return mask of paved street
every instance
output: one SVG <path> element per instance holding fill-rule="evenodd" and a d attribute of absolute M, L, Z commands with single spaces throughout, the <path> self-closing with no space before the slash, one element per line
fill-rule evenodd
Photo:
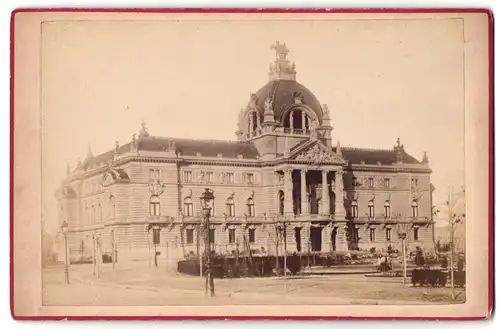
<path fill-rule="evenodd" d="M 72 266 L 70 271 L 71 285 L 64 285 L 63 267 L 45 268 L 43 278 L 44 284 L 43 303 L 48 305 L 144 305 L 205 304 L 209 303 L 222 304 L 400 304 L 449 303 L 451 292 L 449 287 L 410 287 L 403 287 L 400 278 L 368 278 L 360 274 L 348 274 L 321 276 L 289 277 L 286 281 L 282 278 L 247 278 L 215 280 L 217 298 L 213 300 L 205 298 L 205 278 L 182 275 L 161 266 L 155 268 L 142 263 L 124 265 L 120 264 L 113 272 L 111 264 L 105 264 L 101 269 L 99 278 L 92 274 L 92 265 Z M 456 302 L 463 302 L 463 293 Z"/>

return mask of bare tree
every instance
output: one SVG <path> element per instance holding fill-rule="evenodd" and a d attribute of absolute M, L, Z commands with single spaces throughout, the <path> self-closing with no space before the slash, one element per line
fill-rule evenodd
<path fill-rule="evenodd" d="M 402 280 L 404 286 L 406 282 L 407 270 L 407 243 L 408 235 L 414 227 L 422 225 L 429 226 L 432 222 L 432 220 L 428 218 L 420 219 L 413 217 L 407 217 L 400 213 L 397 215 L 398 219 L 398 223 L 394 227 L 399 240 L 401 240 L 402 251 L 403 261 L 402 259 L 403 273 L 403 278 Z"/>

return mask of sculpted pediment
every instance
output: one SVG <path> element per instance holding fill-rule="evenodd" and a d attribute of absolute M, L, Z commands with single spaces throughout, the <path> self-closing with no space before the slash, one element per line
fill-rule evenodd
<path fill-rule="evenodd" d="M 331 150 L 329 150 L 326 146 L 319 142 L 315 142 L 314 144 L 307 145 L 302 148 L 291 154 L 290 159 L 294 160 L 303 161 L 309 162 L 317 165 L 325 163 L 330 163 L 341 164 L 345 163 L 343 157 L 335 153 Z"/>

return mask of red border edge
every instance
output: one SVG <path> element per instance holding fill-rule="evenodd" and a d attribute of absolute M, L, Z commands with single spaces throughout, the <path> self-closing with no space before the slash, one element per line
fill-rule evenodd
<path fill-rule="evenodd" d="M 373 8 L 295 9 L 267 9 L 249 8 L 245 9 L 227 8 L 17 8 L 11 12 L 10 37 L 10 172 L 10 303 L 11 315 L 14 320 L 28 320 L 32 321 L 55 320 L 72 320 L 76 321 L 93 320 L 123 320 L 127 321 L 148 320 L 198 320 L 202 321 L 211 320 L 307 320 L 416 320 L 463 321 L 486 320 L 492 315 L 494 307 L 494 269 L 493 265 L 494 237 L 494 190 L 493 186 L 494 170 L 494 135 L 493 131 L 494 119 L 494 85 L 493 78 L 494 65 L 493 13 L 490 9 L 476 8 Z M 489 92 L 489 162 L 489 216 L 488 257 L 489 263 L 488 286 L 488 307 L 487 312 L 484 316 L 466 317 L 386 317 L 316 316 L 19 316 L 15 314 L 14 305 L 14 286 L 13 282 L 14 272 L 14 249 L 13 245 L 14 231 L 14 198 L 13 194 L 14 172 L 14 42 L 15 14 L 20 13 L 29 13 L 32 12 L 113 12 L 130 13 L 134 12 L 143 13 L 333 13 L 482 13 L 488 15 L 488 38 L 489 74 L 488 78 Z"/>

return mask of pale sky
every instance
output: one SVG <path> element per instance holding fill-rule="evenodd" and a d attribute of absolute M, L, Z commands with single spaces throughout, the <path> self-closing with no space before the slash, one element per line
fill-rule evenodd
<path fill-rule="evenodd" d="M 464 95 L 462 21 L 458 19 L 412 20 L 273 21 L 235 21 L 191 22 L 157 21 L 133 22 L 89 21 L 44 23 L 42 31 L 42 93 L 43 201 L 48 223 L 53 227 L 57 223 L 54 193 L 65 173 L 68 161 L 74 169 L 77 157 L 84 159 L 90 144 L 94 155 L 112 149 L 116 140 L 123 144 L 129 142 L 133 133 L 139 133 L 141 119 L 145 120 L 151 135 L 234 140 L 239 109 L 246 106 L 250 95 L 268 82 L 267 69 L 275 56 L 269 45 L 278 40 L 285 42 L 290 50 L 288 58 L 296 63 L 297 81 L 312 91 L 321 102 L 329 106 L 332 119 L 334 144 L 338 139 L 342 146 L 391 149 L 399 136 L 407 152 L 420 160 L 423 152 L 427 151 L 433 173 L 431 179 L 436 188 L 434 202 L 439 203 L 445 200 L 448 185 L 459 187 L 464 183 Z"/>

